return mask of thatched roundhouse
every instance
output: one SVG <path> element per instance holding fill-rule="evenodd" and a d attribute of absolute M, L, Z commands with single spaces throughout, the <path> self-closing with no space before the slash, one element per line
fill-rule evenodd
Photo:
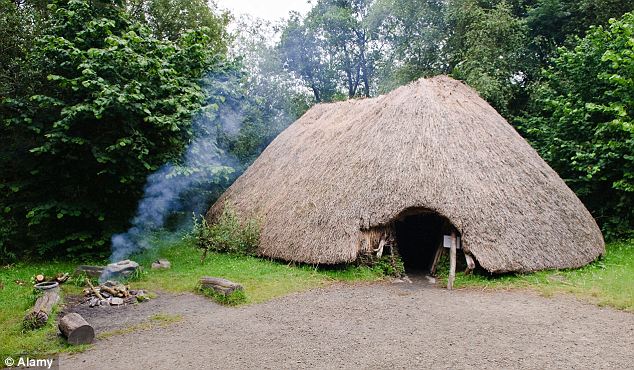
<path fill-rule="evenodd" d="M 396 248 L 407 262 L 428 266 L 445 235 L 454 230 L 461 236 L 463 252 L 472 255 L 479 265 L 490 272 L 527 272 L 541 269 L 579 267 L 592 261 L 604 252 L 603 237 L 593 218 L 577 197 L 516 131 L 473 90 L 460 82 L 444 76 L 420 80 L 377 98 L 316 105 L 278 136 L 261 155 L 209 210 L 207 217 L 213 221 L 229 203 L 242 218 L 258 217 L 261 223 L 260 254 L 278 259 L 318 264 L 348 263 L 382 251 L 386 245 Z"/>

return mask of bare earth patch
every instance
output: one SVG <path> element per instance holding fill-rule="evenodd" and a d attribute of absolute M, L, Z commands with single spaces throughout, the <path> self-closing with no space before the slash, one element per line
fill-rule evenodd
<path fill-rule="evenodd" d="M 156 315 L 181 315 L 182 320 L 147 330 L 132 331 L 98 340 L 94 349 L 78 354 L 61 356 L 61 368 L 103 369 L 148 368 L 154 369 L 203 368 L 452 368 L 625 368 L 632 367 L 631 354 L 634 349 L 634 314 L 592 306 L 567 297 L 545 298 L 526 291 L 483 292 L 472 290 L 445 291 L 415 280 L 413 284 L 401 283 L 343 284 L 292 295 L 261 304 L 237 308 L 224 307 L 196 295 L 163 295 L 152 301 L 116 312 L 117 318 L 104 311 L 93 310 L 87 320 L 99 330 L 113 330 L 111 320 L 126 319 L 130 326 Z M 119 360 L 112 360 L 114 352 Z"/>

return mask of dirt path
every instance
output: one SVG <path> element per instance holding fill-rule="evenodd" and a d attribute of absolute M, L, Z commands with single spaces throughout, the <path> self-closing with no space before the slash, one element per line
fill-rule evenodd
<path fill-rule="evenodd" d="M 129 318 L 128 325 L 155 313 L 183 314 L 183 320 L 167 327 L 139 331 L 98 341 L 94 349 L 81 354 L 61 356 L 61 369 L 100 369 L 255 368 L 259 369 L 302 368 L 496 368 L 632 368 L 634 347 L 634 315 L 582 303 L 570 298 L 544 298 L 528 292 L 482 292 L 467 290 L 450 292 L 418 283 L 411 284 L 382 283 L 362 285 L 339 285 L 289 296 L 262 304 L 239 308 L 222 307 L 194 295 L 163 296 L 144 306 L 140 304 L 136 314 L 116 313 Z M 90 319 L 99 326 L 107 316 L 100 313 Z"/>

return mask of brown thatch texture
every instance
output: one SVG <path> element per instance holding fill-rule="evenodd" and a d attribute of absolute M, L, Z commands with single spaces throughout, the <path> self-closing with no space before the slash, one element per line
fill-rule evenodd
<path fill-rule="evenodd" d="M 261 155 L 209 211 L 208 218 L 213 219 L 228 202 L 244 217 L 261 217 L 262 228 L 260 253 L 283 260 L 328 264 L 354 261 L 364 247 L 359 242 L 364 230 L 387 225 L 406 209 L 426 208 L 448 218 L 462 235 L 463 247 L 487 270 L 492 272 L 527 271 L 549 268 L 578 267 L 592 261 L 605 251 L 603 237 L 593 218 L 576 196 L 515 130 L 474 91 L 461 83 L 445 76 L 417 81 L 378 98 L 317 105 L 277 137 Z"/>

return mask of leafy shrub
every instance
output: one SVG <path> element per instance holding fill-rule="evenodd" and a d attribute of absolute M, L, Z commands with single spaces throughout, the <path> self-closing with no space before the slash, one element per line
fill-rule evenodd
<path fill-rule="evenodd" d="M 373 264 L 373 268 L 388 276 L 399 277 L 403 276 L 405 274 L 405 270 L 404 265 L 402 260 L 399 255 L 393 254 L 386 254 L 380 258 L 375 260 Z"/>
<path fill-rule="evenodd" d="M 28 255 L 107 253 L 111 234 L 127 228 L 148 175 L 168 161 L 178 160 L 192 133 L 192 117 L 204 103 L 205 95 L 199 83 L 204 73 L 221 71 L 226 67 L 221 57 L 214 56 L 207 46 L 210 41 L 204 30 L 184 32 L 177 41 L 156 39 L 148 28 L 132 21 L 119 2 L 75 0 L 52 2 L 49 6 L 50 17 L 25 57 L 25 68 L 33 71 L 32 84 L 37 87 L 19 96 L 0 96 L 0 134 L 8 140 L 0 149 L 0 224 L 11 223 L 10 227 L 0 227 L 0 259 L 18 258 Z"/>
<path fill-rule="evenodd" d="M 254 255 L 259 244 L 260 228 L 259 222 L 255 219 L 251 219 L 241 222 L 235 211 L 227 204 L 216 223 L 209 225 L 204 218 L 195 218 L 192 233 L 189 235 L 196 239 L 197 246 L 203 250 L 203 255 L 202 259 L 204 259 L 208 251 L 227 253 L 233 253 L 245 255 Z"/>
<path fill-rule="evenodd" d="M 585 203 L 609 237 L 631 233 L 634 223 L 634 109 L 634 14 L 627 13 L 619 20 L 611 20 L 609 27 L 594 27 L 589 30 L 586 37 L 578 40 L 575 48 L 560 48 L 558 56 L 551 60 L 552 66 L 543 72 L 543 80 L 534 90 L 534 100 L 529 114 L 520 120 L 521 128 L 541 154 Z"/>

